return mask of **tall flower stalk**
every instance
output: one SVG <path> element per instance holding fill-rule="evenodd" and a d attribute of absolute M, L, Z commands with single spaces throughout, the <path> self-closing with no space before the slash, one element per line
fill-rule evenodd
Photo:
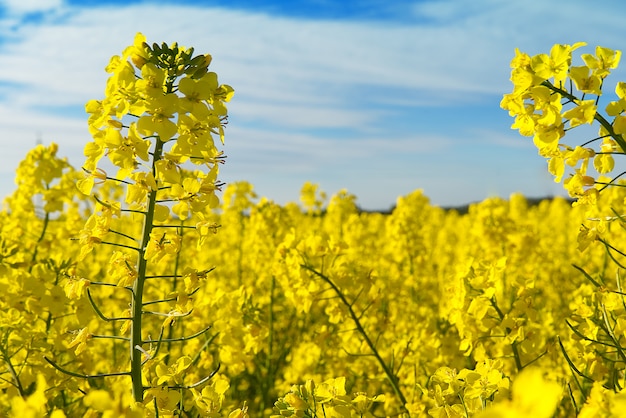
<path fill-rule="evenodd" d="M 96 376 L 129 376 L 132 382 L 132 395 L 135 402 L 142 403 L 148 391 L 154 399 L 155 409 L 167 407 L 168 391 L 195 387 L 207 381 L 210 376 L 193 384 L 184 383 L 183 373 L 190 364 L 189 357 L 157 357 L 160 348 L 201 336 L 209 330 L 209 326 L 195 333 L 172 338 L 171 328 L 176 321 L 192 314 L 194 294 L 211 268 L 195 269 L 187 266 L 182 274 L 173 270 L 169 261 L 182 249 L 182 228 L 194 229 L 199 234 L 198 247 L 203 246 L 218 227 L 208 219 L 207 211 L 219 204 L 216 194 L 221 185 L 217 179 L 218 165 L 224 160 L 213 139 L 217 136 L 223 144 L 227 112 L 226 105 L 235 92 L 229 85 L 218 85 L 217 74 L 208 70 L 211 55 L 193 55 L 194 50 L 173 44 L 148 45 L 143 34 L 137 34 L 133 45 L 126 48 L 121 56 L 113 56 L 105 70 L 110 73 L 103 100 L 91 100 L 86 104 L 93 141 L 86 145 L 84 152 L 87 159 L 83 167 L 86 177 L 78 182 L 79 191 L 95 198 L 94 208 L 80 235 L 81 259 L 86 260 L 102 250 L 103 243 L 113 248 L 105 280 L 71 277 L 65 286 L 67 295 L 77 298 L 86 292 L 95 311 L 101 319 L 121 323 L 119 335 L 95 335 L 84 328 L 70 345 L 80 353 L 96 338 L 126 341 L 129 348 L 130 370 L 105 373 Z M 127 315 L 110 317 L 98 307 L 96 288 L 116 286 L 129 295 Z M 50 363 L 59 369 L 76 377 L 90 378 L 95 376 L 69 371 L 50 358 Z M 117 168 L 116 175 L 109 175 L 102 166 Z M 167 292 L 160 283 L 168 280 L 173 284 Z M 128 228 L 127 222 L 137 223 L 136 229 Z M 186 283 L 183 289 L 174 288 L 181 283 Z M 106 185 L 97 192 L 96 184 Z"/>

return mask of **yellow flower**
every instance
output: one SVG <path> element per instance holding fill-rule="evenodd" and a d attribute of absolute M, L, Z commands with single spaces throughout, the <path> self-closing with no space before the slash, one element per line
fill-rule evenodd
<path fill-rule="evenodd" d="M 151 135 L 156 133 L 161 141 L 165 142 L 170 140 L 177 132 L 177 125 L 171 120 L 178 111 L 179 107 L 178 103 L 179 97 L 172 93 L 164 94 L 159 97 L 150 96 L 146 101 L 146 107 L 148 115 L 141 116 L 137 122 L 137 128 L 140 133 L 144 135 Z"/>
<path fill-rule="evenodd" d="M 76 355 L 80 355 L 84 351 L 85 351 L 87 347 L 87 343 L 92 337 L 92 335 L 87 327 L 80 330 L 68 346 L 70 348 L 76 347 L 75 352 Z"/>
<path fill-rule="evenodd" d="M 570 121 L 570 127 L 574 127 L 578 126 L 582 124 L 592 124 L 594 120 L 596 113 L 596 107 L 595 100 L 576 101 L 576 106 L 562 114 L 562 117 Z"/>
<path fill-rule="evenodd" d="M 150 234 L 150 239 L 144 253 L 144 258 L 152 263 L 156 263 L 161 260 L 164 256 L 176 254 L 180 250 L 182 238 L 176 233 L 165 232 L 165 233 L 156 231 Z"/>
<path fill-rule="evenodd" d="M 228 418 L 249 418 L 248 410 L 248 406 L 246 405 L 244 400 L 244 406 L 233 411 L 228 415 Z"/>
<path fill-rule="evenodd" d="M 205 414 L 212 414 L 220 411 L 223 402 L 225 398 L 225 394 L 231 385 L 225 376 L 219 374 L 214 376 L 210 383 L 203 388 L 201 392 L 199 392 L 195 389 L 191 389 L 196 406 Z"/>
<path fill-rule="evenodd" d="M 184 356 L 177 359 L 176 363 L 170 366 L 168 366 L 161 362 L 158 363 L 155 370 L 157 376 L 157 380 L 156 385 L 159 386 L 163 384 L 173 385 L 182 383 L 182 375 L 187 368 L 191 365 L 192 360 L 189 356 Z"/>
<path fill-rule="evenodd" d="M 70 277 L 66 282 L 63 288 L 67 297 L 70 299 L 77 299 L 81 298 L 83 294 L 85 289 L 90 286 L 90 281 L 84 278 L 78 278 Z"/>
<path fill-rule="evenodd" d="M 613 101 L 609 103 L 606 107 L 606 111 L 609 116 L 615 116 L 619 115 L 626 110 L 626 82 L 618 82 L 616 85 L 615 92 L 619 99 L 618 101 Z"/>
<path fill-rule="evenodd" d="M 128 185 L 126 192 L 125 202 L 129 204 L 136 203 L 144 203 L 148 193 L 151 191 L 157 190 L 157 184 L 152 172 L 135 172 L 130 176 L 134 183 Z"/>
<path fill-rule="evenodd" d="M 531 66 L 536 75 L 542 79 L 547 80 L 553 77 L 555 86 L 560 87 L 567 77 L 570 64 L 571 64 L 571 52 L 582 46 L 586 45 L 586 43 L 580 42 L 571 46 L 567 45 L 557 44 L 552 47 L 549 56 L 545 54 L 539 54 L 531 58 Z"/>
<path fill-rule="evenodd" d="M 513 398 L 511 401 L 507 401 L 497 404 L 480 414 L 475 418 L 524 418 L 528 417 L 539 418 L 548 418 L 552 417 L 561 398 L 562 392 L 560 385 L 545 379 L 539 368 L 527 367 L 515 377 L 512 388 Z"/>
<path fill-rule="evenodd" d="M 80 260 L 84 259 L 87 255 L 94 247 L 102 242 L 104 237 L 108 234 L 110 227 L 111 215 L 110 211 L 106 211 L 101 215 L 94 213 L 89 217 L 83 229 L 80 233 L 79 242 L 81 245 L 81 249 L 79 257 Z"/>
<path fill-rule="evenodd" d="M 581 92 L 588 93 L 600 96 L 602 94 L 601 87 L 602 81 L 600 77 L 595 73 L 590 73 L 590 68 L 586 66 L 577 66 L 575 67 L 571 67 L 570 72 L 570 77 L 574 82 L 576 86 Z"/>
<path fill-rule="evenodd" d="M 548 164 L 548 169 L 551 174 L 555 176 L 554 180 L 556 183 L 560 183 L 564 174 L 565 170 L 564 158 L 562 154 L 559 150 L 556 150 L 556 153 L 549 159 Z"/>
<path fill-rule="evenodd" d="M 212 72 L 208 72 L 205 76 L 198 80 L 187 77 L 181 79 L 178 87 L 180 92 L 186 96 L 180 102 L 181 108 L 188 112 L 199 120 L 203 120 L 209 115 L 210 111 L 206 103 L 207 100 L 211 102 L 214 92 L 218 89 L 217 75 Z"/>
<path fill-rule="evenodd" d="M 590 228 L 584 225 L 581 225 L 577 238 L 578 246 L 579 251 L 585 251 L 589 246 L 591 244 L 601 238 L 601 227 L 594 227 Z"/>
<path fill-rule="evenodd" d="M 139 275 L 134 266 L 135 264 L 134 258 L 127 254 L 119 251 L 114 251 L 109 261 L 107 273 L 111 280 L 117 282 L 117 286 L 125 287 L 132 286 Z"/>
<path fill-rule="evenodd" d="M 129 56 L 134 65 L 138 68 L 141 69 L 148 60 L 149 59 L 149 55 L 145 47 L 146 43 L 146 37 L 142 33 L 138 32 L 134 39 L 133 45 L 129 47 L 123 53 L 124 57 Z"/>
<path fill-rule="evenodd" d="M 112 408 L 113 401 L 111 397 L 110 393 L 104 390 L 90 390 L 88 394 L 83 398 L 83 403 L 87 406 L 99 412 L 104 412 Z"/>
<path fill-rule="evenodd" d="M 66 416 L 62 411 L 57 410 L 51 413 L 51 415 L 47 407 L 49 394 L 47 394 L 48 385 L 45 378 L 42 374 L 38 374 L 36 380 L 36 389 L 33 393 L 26 397 L 16 396 L 11 396 L 11 408 L 12 414 L 11 416 L 23 418 L 37 418 L 45 416 L 49 416 L 52 418 L 61 418 Z"/>
<path fill-rule="evenodd" d="M 613 50 L 605 47 L 597 46 L 596 49 L 596 55 L 586 54 L 580 55 L 589 68 L 591 68 L 596 76 L 600 78 L 604 78 L 609 74 L 611 69 L 617 68 L 621 57 L 621 51 L 617 50 Z"/>
<path fill-rule="evenodd" d="M 154 388 L 149 388 L 145 393 L 145 398 L 148 400 L 154 400 L 156 404 L 155 407 L 159 412 L 159 416 L 163 415 L 168 416 L 178 416 L 174 414 L 181 399 L 181 395 L 180 391 L 167 389 L 162 387 L 156 387 Z"/>

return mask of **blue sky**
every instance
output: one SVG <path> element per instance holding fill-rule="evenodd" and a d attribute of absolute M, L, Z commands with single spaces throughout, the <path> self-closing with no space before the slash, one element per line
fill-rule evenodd
<path fill-rule="evenodd" d="M 102 98 L 107 75 L 103 69 L 112 55 L 121 53 L 140 30 L 152 42 L 176 42 L 213 55 L 212 67 L 222 81 L 235 87 L 224 149 L 229 158 L 221 171 L 222 181 L 250 180 L 259 194 L 278 202 L 297 201 L 303 182 L 316 182 L 330 195 L 344 188 L 357 196 L 357 204 L 366 209 L 389 209 L 399 197 L 421 188 L 434 204 L 452 206 L 517 192 L 532 196 L 562 194 L 561 185 L 555 185 L 530 140 L 509 129 L 513 120 L 498 106 L 503 93 L 510 92 L 509 63 L 516 47 L 531 54 L 547 52 L 554 43 L 588 42 L 587 53 L 599 45 L 622 50 L 626 37 L 626 7 L 619 1 L 596 2 L 592 7 L 587 0 L 552 1 L 460 0 L 414 1 L 367 0 L 359 1 L 265 1 L 261 0 L 209 1 L 8 0 L 0 3 L 0 197 L 14 190 L 14 170 L 27 151 L 39 141 L 56 143 L 76 168 L 84 162 L 82 150 L 89 137 L 83 103 Z M 611 88 L 617 80 L 626 80 L 626 71 L 618 70 L 609 80 Z"/>

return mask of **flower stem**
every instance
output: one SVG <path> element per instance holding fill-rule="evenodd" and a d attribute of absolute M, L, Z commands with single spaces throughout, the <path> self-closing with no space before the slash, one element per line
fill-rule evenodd
<path fill-rule="evenodd" d="M 142 351 L 136 348 L 143 346 L 142 329 L 143 291 L 146 278 L 147 266 L 147 261 L 144 255 L 150 239 L 150 235 L 154 226 L 153 224 L 156 204 L 157 190 L 150 190 L 148 197 L 148 203 L 139 253 L 138 270 L 138 276 L 134 284 L 132 292 L 131 311 L 132 320 L 130 346 L 131 372 L 133 398 L 137 402 L 143 401 L 142 364 Z M 156 162 L 160 160 L 163 152 L 163 142 L 157 137 L 153 158 L 153 163 L 152 167 L 153 173 L 156 178 Z"/>

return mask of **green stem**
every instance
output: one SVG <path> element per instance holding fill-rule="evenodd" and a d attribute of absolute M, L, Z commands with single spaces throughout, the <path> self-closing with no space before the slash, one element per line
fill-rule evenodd
<path fill-rule="evenodd" d="M 522 365 L 521 359 L 517 344 L 517 341 L 512 341 L 511 346 L 515 362 L 518 372 L 522 370 L 525 366 Z M 497 304 L 495 297 L 492 297 L 490 301 L 492 305 L 496 311 L 501 321 L 506 317 Z M 512 329 L 508 327 L 505 329 L 507 333 L 511 333 Z"/>
<path fill-rule="evenodd" d="M 149 192 L 148 201 L 148 205 L 139 252 L 138 271 L 138 276 L 134 284 L 132 292 L 131 310 L 132 322 L 131 329 L 130 350 L 132 389 L 133 398 L 137 402 L 142 402 L 144 388 L 142 382 L 142 351 L 136 347 L 143 347 L 142 330 L 143 290 L 146 278 L 147 266 L 147 261 L 144 255 L 150 239 L 150 235 L 152 231 L 156 204 L 157 190 L 153 190 Z M 153 173 L 156 178 L 156 162 L 160 160 L 162 155 L 164 143 L 157 137 L 153 158 L 153 163 L 152 167 Z"/>
<path fill-rule="evenodd" d="M 265 382 L 263 385 L 263 395 L 261 401 L 261 411 L 265 411 L 266 406 L 270 400 L 270 391 L 274 384 L 274 375 L 272 362 L 274 338 L 274 309 L 275 277 L 272 275 L 270 290 L 270 303 L 268 309 L 268 351 L 265 363 L 266 374 L 265 377 Z"/>
<path fill-rule="evenodd" d="M 90 375 L 86 374 L 76 373 L 62 367 L 52 360 L 45 356 L 44 355 L 44 359 L 52 366 L 56 369 L 65 374 L 74 377 L 85 379 L 99 378 L 119 376 L 126 376 L 130 374 L 127 372 L 116 372 L 106 373 L 92 374 Z"/>
<path fill-rule="evenodd" d="M 172 289 L 174 290 L 177 288 L 177 284 L 179 275 L 178 274 L 180 262 L 181 253 L 179 250 L 176 254 L 173 277 Z M 172 342 L 167 342 L 167 353 L 163 361 L 167 364 L 169 364 L 169 360 L 171 349 Z M 168 337 L 169 341 L 174 339 L 174 330 L 171 325 L 168 330 Z M 184 221 L 185 220 L 181 219 L 180 224 L 180 236 L 181 240 L 183 239 L 184 229 Z M 184 329 L 180 332 L 184 333 Z"/>
<path fill-rule="evenodd" d="M 616 142 L 619 145 L 623 152 L 626 152 L 626 141 L 622 138 L 621 134 L 616 134 L 611 123 L 605 118 L 600 114 L 597 111 L 594 116 L 594 119 L 600 123 L 605 129 L 608 133 Z M 541 84 L 556 92 L 560 94 L 574 103 L 579 100 L 576 96 L 564 90 L 553 85 L 553 84 L 546 80 Z"/>
<path fill-rule="evenodd" d="M 16 387 L 21 397 L 25 398 L 25 392 L 20 380 L 19 376 L 14 367 L 7 352 L 2 347 L 2 357 L 12 378 L 14 386 Z"/>
<path fill-rule="evenodd" d="M 43 222 L 43 227 L 34 249 L 31 261 L 29 268 L 29 272 L 31 272 L 34 265 L 35 264 L 39 246 L 41 242 L 42 242 L 48 227 L 49 221 L 49 212 L 46 212 L 45 215 Z"/>
<path fill-rule="evenodd" d="M 369 337 L 362 325 L 358 317 L 352 308 L 352 306 L 341 291 L 329 277 L 307 265 L 301 265 L 301 267 L 309 271 L 320 278 L 328 284 L 329 284 L 345 306 L 348 308 L 348 311 L 359 333 L 363 338 L 386 375 L 391 385 L 394 392 L 401 402 L 402 404 L 402 408 L 406 410 L 406 406 L 407 402 L 398 384 L 398 378 L 384 361 L 381 357 L 376 347 Z"/>

